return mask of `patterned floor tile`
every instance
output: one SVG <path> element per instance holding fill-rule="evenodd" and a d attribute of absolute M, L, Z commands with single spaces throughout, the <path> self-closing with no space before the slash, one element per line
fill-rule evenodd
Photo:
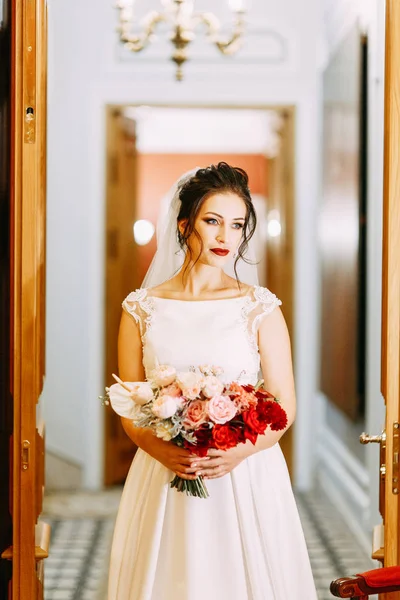
<path fill-rule="evenodd" d="M 45 564 L 45 600 L 106 600 L 106 584 L 109 555 L 116 512 L 121 492 L 119 488 L 97 494 L 82 492 L 75 494 L 53 494 L 45 499 L 45 512 L 42 519 L 52 524 L 52 533 L 50 555 Z M 320 490 L 307 494 L 296 493 L 296 499 L 305 535 L 319 600 L 334 600 L 329 591 L 330 582 L 335 578 L 367 570 L 376 566 L 355 541 L 335 508 Z"/>

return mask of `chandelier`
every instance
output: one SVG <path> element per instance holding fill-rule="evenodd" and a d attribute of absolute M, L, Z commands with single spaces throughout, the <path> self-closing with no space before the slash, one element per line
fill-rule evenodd
<path fill-rule="evenodd" d="M 133 52 L 138 52 L 144 49 L 152 40 L 157 27 L 161 22 L 171 25 L 172 31 L 169 38 L 174 47 L 171 59 L 176 63 L 176 79 L 180 82 L 183 78 L 182 65 L 188 60 L 187 47 L 195 38 L 195 29 L 200 25 L 205 26 L 208 40 L 216 46 L 223 55 L 232 55 L 240 48 L 244 30 L 244 0 L 229 0 L 229 4 L 234 16 L 234 22 L 232 34 L 229 38 L 223 39 L 219 36 L 220 24 L 216 16 L 210 12 L 198 13 L 194 11 L 194 0 L 161 0 L 165 8 L 161 11 L 153 10 L 147 13 L 143 20 L 143 31 L 139 34 L 132 33 L 132 27 L 135 23 L 134 12 L 134 0 L 118 0 L 116 5 L 119 12 L 119 25 L 118 29 L 121 41 L 127 49 Z"/>

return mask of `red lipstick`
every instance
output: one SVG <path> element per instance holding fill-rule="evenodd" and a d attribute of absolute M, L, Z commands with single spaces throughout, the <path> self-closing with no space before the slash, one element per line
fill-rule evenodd
<path fill-rule="evenodd" d="M 212 252 L 220 256 L 227 256 L 225 255 L 229 254 L 229 250 L 217 248 L 213 248 L 215 249 L 211 249 Z"/>

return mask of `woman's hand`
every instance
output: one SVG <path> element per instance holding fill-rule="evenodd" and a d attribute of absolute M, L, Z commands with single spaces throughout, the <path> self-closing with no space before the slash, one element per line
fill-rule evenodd
<path fill-rule="evenodd" d="M 212 449 L 208 450 L 208 455 L 204 458 L 200 458 L 196 461 L 197 467 L 197 473 L 206 479 L 212 479 L 221 477 L 229 473 L 253 452 L 248 442 L 226 450 L 222 450 Z"/>
<path fill-rule="evenodd" d="M 147 443 L 142 446 L 145 451 L 167 468 L 183 479 L 193 480 L 197 478 L 198 464 L 200 459 L 189 451 L 176 445 L 171 442 L 166 442 L 150 433 Z M 206 456 L 203 462 L 207 463 L 210 459 Z"/>

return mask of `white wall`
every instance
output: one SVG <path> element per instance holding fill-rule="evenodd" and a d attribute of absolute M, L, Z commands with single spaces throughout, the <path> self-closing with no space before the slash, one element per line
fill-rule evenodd
<path fill-rule="evenodd" d="M 104 229 L 105 155 L 105 107 L 107 103 L 246 106 L 286 104 L 296 106 L 296 212 L 297 218 L 295 248 L 296 331 L 294 348 L 299 409 L 296 430 L 296 453 L 297 483 L 304 489 L 310 484 L 313 449 L 311 428 L 316 384 L 316 207 L 318 179 L 318 112 L 317 47 L 321 19 L 318 0 L 294 1 L 253 0 L 247 55 L 253 61 L 224 59 L 204 50 L 207 64 L 188 63 L 185 68 L 185 80 L 179 84 L 173 79 L 174 71 L 158 49 L 151 61 L 147 56 L 130 58 L 120 49 L 115 36 L 115 13 L 109 0 L 71 0 L 67 3 L 54 0 L 50 7 L 49 76 L 47 310 L 47 374 L 44 392 L 46 410 L 48 447 L 83 465 L 85 486 L 95 488 L 101 485 L 103 464 L 103 409 L 96 396 L 102 393 L 103 365 Z M 198 9 L 222 10 L 210 1 L 197 3 Z M 207 47 L 205 41 L 197 45 L 197 54 Z M 147 2 L 147 8 L 155 6 L 155 2 Z"/>
<path fill-rule="evenodd" d="M 368 63 L 369 68 L 368 85 L 368 153 L 367 184 L 368 188 L 367 207 L 367 347 L 366 416 L 361 428 L 372 434 L 379 434 L 384 424 L 384 405 L 380 392 L 380 343 L 382 219 L 383 163 L 383 87 L 384 65 L 384 3 L 374 0 L 359 2 L 355 0 L 325 0 L 325 62 L 335 49 L 338 43 L 358 19 L 368 36 Z M 360 430 L 330 404 L 328 399 L 319 394 L 317 400 L 321 417 L 318 451 L 319 468 L 318 477 L 321 483 L 330 494 L 367 550 L 371 550 L 371 531 L 373 526 L 381 521 L 378 510 L 378 450 L 377 446 L 357 447 Z"/>

